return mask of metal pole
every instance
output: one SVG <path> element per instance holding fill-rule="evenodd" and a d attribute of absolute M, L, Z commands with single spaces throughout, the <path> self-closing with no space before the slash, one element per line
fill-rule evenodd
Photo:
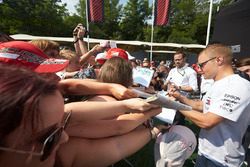
<path fill-rule="evenodd" d="M 85 14 L 86 12 L 86 25 L 88 33 L 89 31 L 89 27 L 88 14 L 88 0 L 85 0 L 86 6 L 85 10 L 86 10 Z M 87 49 L 89 50 L 90 49 L 89 42 L 89 32 L 87 35 Z"/>
<path fill-rule="evenodd" d="M 154 18 L 155 14 L 154 16 L 155 8 L 155 0 L 153 0 L 152 3 L 153 3 L 152 6 L 152 18 L 151 33 L 151 42 L 150 57 L 150 61 L 152 61 L 152 60 L 153 54 L 152 56 L 153 52 L 153 42 L 154 28 Z"/>
<path fill-rule="evenodd" d="M 213 0 L 210 0 L 210 5 L 209 14 L 208 21 L 207 32 L 206 41 L 206 45 L 208 45 L 209 41 L 210 32 L 211 22 L 212 14 Z"/>

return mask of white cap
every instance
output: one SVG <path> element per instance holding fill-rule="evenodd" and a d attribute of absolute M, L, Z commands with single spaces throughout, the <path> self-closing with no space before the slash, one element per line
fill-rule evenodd
<path fill-rule="evenodd" d="M 193 132 L 188 128 L 184 126 L 178 125 L 173 125 L 169 130 L 169 131 L 163 134 L 159 135 L 156 141 L 154 151 L 156 167 L 182 167 L 186 159 L 187 159 L 191 156 L 195 149 L 197 144 L 197 140 Z"/>

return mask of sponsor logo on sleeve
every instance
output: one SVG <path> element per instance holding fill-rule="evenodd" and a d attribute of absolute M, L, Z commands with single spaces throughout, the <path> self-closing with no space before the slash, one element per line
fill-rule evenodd
<path fill-rule="evenodd" d="M 240 99 L 241 101 L 240 97 L 230 94 L 225 94 L 222 100 L 223 102 L 222 106 L 221 104 L 220 107 L 221 109 L 230 113 L 234 112 L 233 111 L 233 107 L 238 104 L 239 104 Z"/>

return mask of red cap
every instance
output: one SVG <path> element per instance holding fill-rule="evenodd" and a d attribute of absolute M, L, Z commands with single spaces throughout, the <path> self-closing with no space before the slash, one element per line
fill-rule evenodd
<path fill-rule="evenodd" d="M 127 52 L 125 50 L 118 48 L 112 48 L 108 50 L 106 57 L 106 59 L 109 59 L 116 56 L 120 57 L 128 61 L 129 60 Z"/>
<path fill-rule="evenodd" d="M 40 73 L 51 73 L 61 71 L 67 66 L 69 62 L 68 60 L 60 59 L 51 59 L 37 47 L 30 43 L 22 41 L 10 41 L 12 42 L 8 42 L 0 43 L 0 62 L 3 62 L 9 64 L 14 64 L 24 66 L 33 70 Z"/>
<path fill-rule="evenodd" d="M 104 64 L 106 60 L 106 53 L 98 53 L 95 58 L 95 61 L 99 63 L 100 64 Z"/>

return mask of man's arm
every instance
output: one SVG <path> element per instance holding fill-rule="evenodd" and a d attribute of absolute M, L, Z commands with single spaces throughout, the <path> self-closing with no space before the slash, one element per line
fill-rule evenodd
<path fill-rule="evenodd" d="M 195 90 L 190 86 L 178 86 L 177 89 L 183 91 L 189 92 L 193 92 Z"/>
<path fill-rule="evenodd" d="M 172 89 L 168 92 L 170 96 L 173 96 L 174 97 L 179 101 L 192 107 L 194 110 L 201 111 L 203 110 L 203 102 L 200 100 L 192 100 L 182 95 L 177 91 L 175 90 L 177 89 L 172 88 L 174 89 Z"/>
<path fill-rule="evenodd" d="M 182 86 L 174 85 L 174 86 L 177 90 L 189 92 L 197 91 L 198 90 L 197 79 L 197 75 L 195 71 L 193 72 L 189 75 L 189 80 L 188 78 L 189 82 L 188 80 L 189 84 L 187 85 Z"/>
<path fill-rule="evenodd" d="M 224 118 L 215 114 L 211 113 L 212 112 L 202 113 L 200 112 L 195 110 L 187 111 L 181 110 L 180 112 L 187 118 L 193 122 L 194 123 L 201 128 L 208 129 L 213 127 L 218 124 L 224 120 Z"/>
<path fill-rule="evenodd" d="M 172 89 L 173 88 L 176 90 L 189 92 L 193 92 L 194 91 L 193 87 L 186 85 L 188 86 L 179 86 L 173 83 L 168 83 L 168 88 Z"/>
<path fill-rule="evenodd" d="M 198 88 L 197 73 L 193 70 L 191 71 L 194 71 L 190 74 L 189 79 L 189 85 L 191 89 L 187 89 L 188 92 L 189 90 L 192 91 L 197 91 L 198 89 Z M 184 89 L 185 91 L 185 86 Z"/>
<path fill-rule="evenodd" d="M 93 95 L 100 94 L 111 95 L 120 100 L 123 99 L 125 99 L 137 97 L 137 94 L 135 93 L 131 90 L 123 86 L 118 84 L 104 83 L 98 82 L 94 80 L 87 80 L 71 79 L 67 79 L 65 80 L 61 80 L 58 85 L 60 90 L 63 93 L 61 94 L 80 95 L 90 95 L 95 94 Z"/>

